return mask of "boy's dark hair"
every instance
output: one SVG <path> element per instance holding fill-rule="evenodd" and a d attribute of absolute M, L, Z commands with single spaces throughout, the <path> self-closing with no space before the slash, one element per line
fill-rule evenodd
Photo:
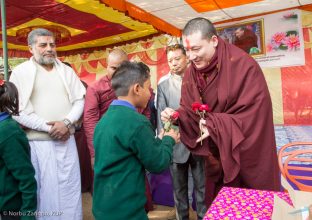
<path fill-rule="evenodd" d="M 142 88 L 144 84 L 150 77 L 150 70 L 148 66 L 141 62 L 136 62 L 124 61 L 116 70 L 112 77 L 112 87 L 117 97 L 121 96 L 125 96 L 128 95 L 129 89 L 131 86 L 137 83 L 138 83 Z"/>
<path fill-rule="evenodd" d="M 192 34 L 196 32 L 200 32 L 202 34 L 202 38 L 206 38 L 211 39 L 211 38 L 213 35 L 218 36 L 215 28 L 211 21 L 205 18 L 199 17 L 189 20 L 183 29 L 182 31 L 182 35 L 187 36 Z"/>
<path fill-rule="evenodd" d="M 11 115 L 19 115 L 19 106 L 18 91 L 14 84 L 10 82 L 6 81 L 3 85 L 0 86 L 0 112 L 6 112 Z"/>

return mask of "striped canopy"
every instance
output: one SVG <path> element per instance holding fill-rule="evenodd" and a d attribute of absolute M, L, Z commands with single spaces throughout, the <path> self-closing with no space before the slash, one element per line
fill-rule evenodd
<path fill-rule="evenodd" d="M 168 33 L 175 36 L 179 36 L 183 27 L 188 20 L 195 17 L 205 17 L 216 23 L 237 19 L 290 8 L 299 8 L 308 10 L 312 9 L 312 0 L 242 0 L 238 1 L 228 0 L 159 0 L 155 1 L 147 0 L 26 0 L 22 1 L 18 0 L 6 0 L 7 24 L 7 32 L 9 56 L 27 56 L 28 52 L 27 41 L 27 35 L 32 29 L 40 27 L 48 28 L 55 33 L 58 43 L 57 49 L 60 55 L 66 55 L 75 53 L 86 52 L 113 46 L 117 44 L 125 44 L 133 41 L 137 41 L 162 33 Z"/>

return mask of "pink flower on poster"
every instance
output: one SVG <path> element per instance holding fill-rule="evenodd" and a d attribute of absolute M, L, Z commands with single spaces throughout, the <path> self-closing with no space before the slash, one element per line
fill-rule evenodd
<path fill-rule="evenodd" d="M 286 33 L 282 32 L 279 32 L 275 33 L 272 37 L 271 41 L 272 45 L 277 46 L 275 47 L 279 47 L 284 41 L 286 36 Z"/>
<path fill-rule="evenodd" d="M 285 38 L 285 43 L 287 46 L 289 51 L 290 50 L 295 50 L 300 47 L 300 43 L 299 36 L 297 35 L 290 35 L 290 36 Z"/>
<path fill-rule="evenodd" d="M 268 52 L 273 51 L 283 50 L 286 51 L 295 51 L 300 49 L 300 41 L 298 33 L 296 30 L 288 30 L 290 31 L 282 32 L 278 32 L 273 35 L 272 36 L 269 43 L 266 45 L 267 49 Z"/>

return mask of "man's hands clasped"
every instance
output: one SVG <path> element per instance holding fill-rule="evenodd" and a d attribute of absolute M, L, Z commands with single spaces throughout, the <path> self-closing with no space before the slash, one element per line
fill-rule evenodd
<path fill-rule="evenodd" d="M 57 140 L 64 141 L 68 140 L 70 136 L 70 132 L 69 129 L 66 124 L 62 121 L 49 121 L 51 122 L 47 122 L 47 126 L 48 125 L 52 126 L 49 132 L 49 134 L 52 138 Z"/>

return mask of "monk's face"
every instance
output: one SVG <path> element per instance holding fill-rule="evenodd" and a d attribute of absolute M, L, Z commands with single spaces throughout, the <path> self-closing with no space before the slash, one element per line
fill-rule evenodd
<path fill-rule="evenodd" d="M 170 72 L 174 74 L 181 75 L 183 75 L 185 70 L 187 66 L 187 60 L 186 56 L 181 49 L 175 49 L 177 50 L 172 50 L 167 53 L 168 64 L 170 69 Z"/>
<path fill-rule="evenodd" d="M 211 59 L 216 51 L 216 48 L 218 44 L 218 38 L 215 36 L 211 37 L 211 39 L 203 38 L 201 32 L 198 31 L 186 36 L 184 34 L 183 37 L 183 44 L 185 48 L 187 56 L 190 61 L 194 63 L 197 68 L 201 68 L 205 67 L 209 65 Z"/>
<path fill-rule="evenodd" d="M 236 29 L 234 33 L 236 37 L 240 39 L 241 38 L 242 38 L 244 34 L 244 30 L 240 28 L 237 29 L 237 31 Z"/>
<path fill-rule="evenodd" d="M 37 36 L 34 44 L 29 46 L 29 49 L 32 54 L 33 54 L 35 61 L 41 65 L 49 65 L 53 64 L 55 60 L 57 55 L 56 52 L 56 47 L 55 42 L 53 37 L 49 36 Z"/>

